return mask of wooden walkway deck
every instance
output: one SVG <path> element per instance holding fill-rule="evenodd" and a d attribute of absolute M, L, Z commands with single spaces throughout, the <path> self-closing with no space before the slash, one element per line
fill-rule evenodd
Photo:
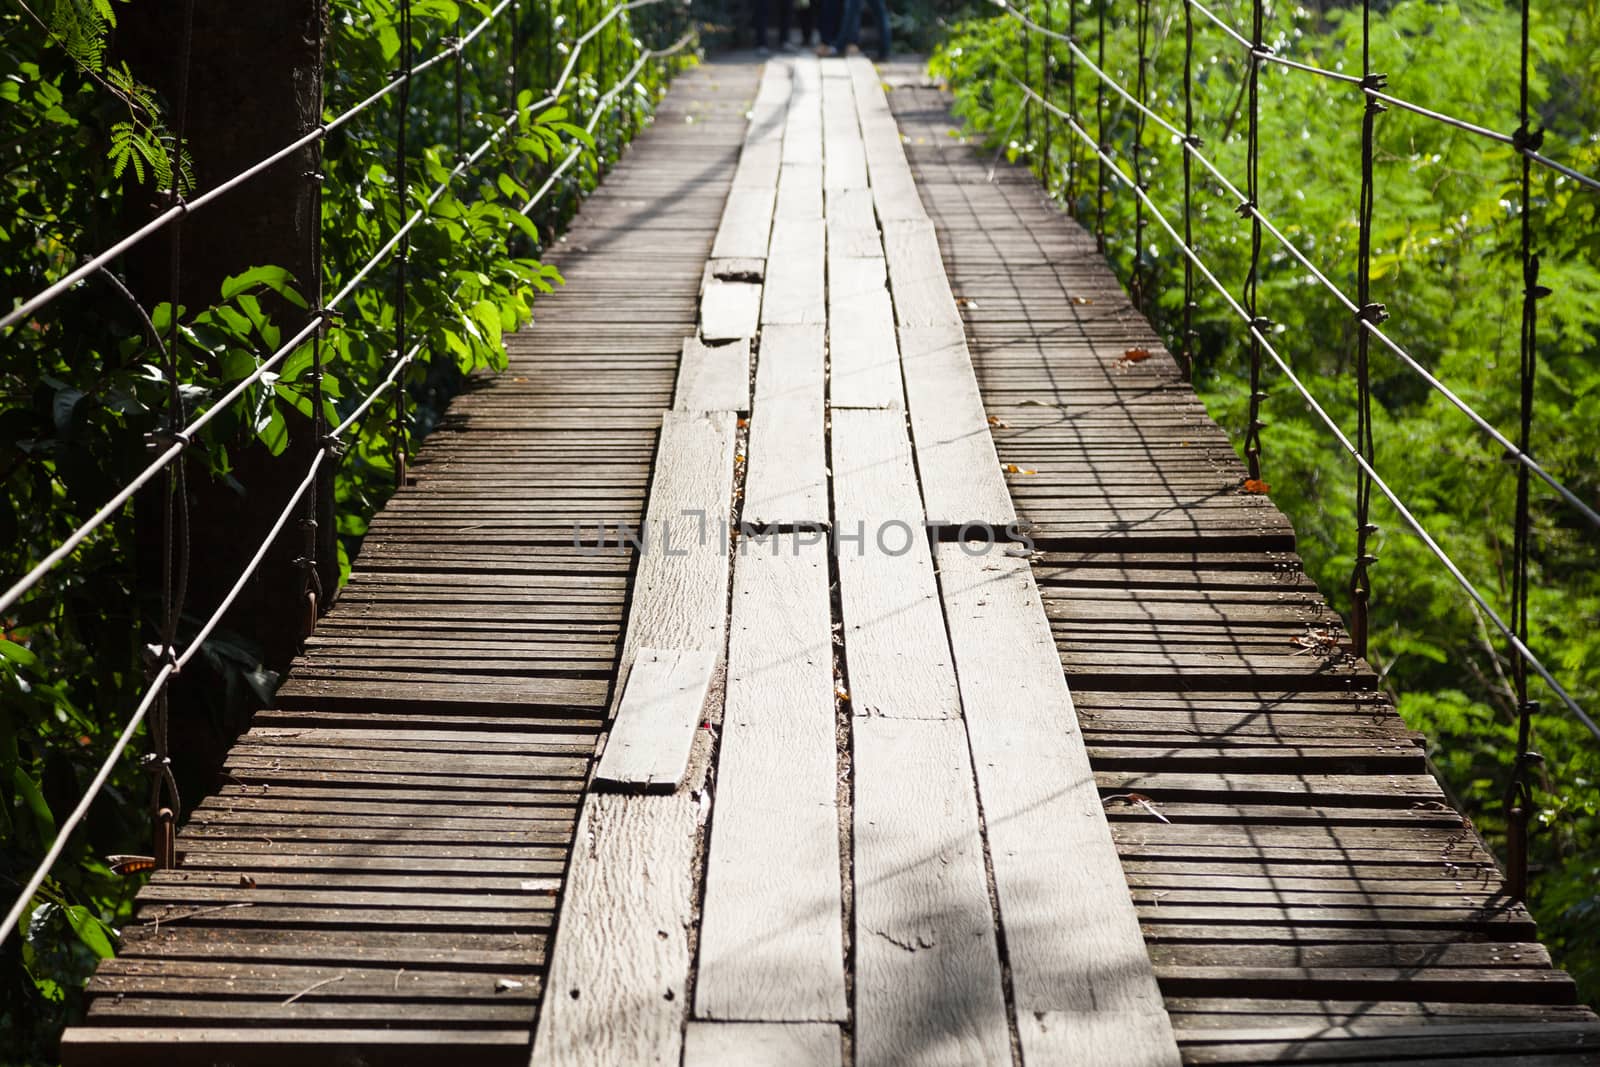
<path fill-rule="evenodd" d="M 569 282 L 513 344 L 511 370 L 461 397 L 368 537 L 355 576 L 279 694 L 228 758 L 229 782 L 179 834 L 183 865 L 144 889 L 121 955 L 93 978 L 89 1023 L 68 1033 L 65 1063 L 432 1063 L 465 1055 L 475 1063 L 716 1065 L 1600 1062 L 1600 1025 L 1550 961 L 1471 828 L 1450 807 L 1366 665 L 1338 653 L 1343 627 L 1299 568 L 1290 527 L 1267 498 L 1240 493 L 1243 468 L 1081 230 L 1050 207 L 1026 173 L 984 162 L 948 134 L 947 100 L 906 67 L 869 64 L 805 59 L 711 64 L 679 79 L 660 116 L 581 214 L 558 258 Z M 587 538 L 642 528 L 640 546 L 600 553 L 574 545 L 574 522 Z"/>

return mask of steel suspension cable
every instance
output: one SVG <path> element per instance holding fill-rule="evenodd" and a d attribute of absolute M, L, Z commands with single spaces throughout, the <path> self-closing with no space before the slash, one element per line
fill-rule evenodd
<path fill-rule="evenodd" d="M 1145 201 L 1147 209 L 1177 245 L 1180 251 L 1192 261 L 1197 272 L 1223 299 L 1231 311 L 1241 319 L 1304 402 L 1367 475 L 1378 490 L 1490 622 L 1506 638 L 1511 648 L 1548 686 L 1580 723 L 1599 741 L 1600 725 L 1581 707 L 1522 640 L 1418 520 L 1303 383 L 1266 336 L 1260 334 L 1248 311 L 1187 244 L 1183 243 L 1180 233 L 1143 190 L 1135 188 L 1131 179 L 1115 166 L 1109 168 L 1116 179 Z M 1095 141 L 1077 122 L 1057 109 L 1065 125 L 1090 147 Z M 1018 87 L 1038 100 L 1037 92 L 1019 82 Z M 1096 149 L 1102 160 L 1110 163 L 1110 156 Z M 1040 100 L 1041 106 L 1054 106 Z"/>
<path fill-rule="evenodd" d="M 1260 60 L 1356 87 L 1370 98 L 1468 133 L 1514 148 L 1522 157 L 1561 174 L 1591 189 L 1600 191 L 1600 178 L 1585 174 L 1542 154 L 1538 145 L 1520 141 L 1517 134 L 1506 134 L 1437 110 L 1431 109 L 1364 83 L 1364 79 L 1311 64 L 1295 61 L 1276 55 L 1271 49 L 1259 48 L 1198 0 L 1187 0 L 1209 20 L 1237 43 L 1253 52 Z"/>
<path fill-rule="evenodd" d="M 1240 190 L 1200 149 L 1204 143 L 1134 97 L 1070 41 L 1058 35 L 1090 72 L 1137 110 L 1167 131 L 1218 183 L 1235 201 L 1237 214 L 1258 223 L 1317 282 L 1357 318 L 1359 328 L 1369 334 L 1502 448 L 1509 459 L 1528 469 L 1593 526 L 1600 530 L 1600 512 L 1584 501 L 1498 430 L 1406 349 L 1379 328 L 1388 315 L 1362 314 L 1362 305 L 1347 295 L 1319 268 L 1251 200 L 1248 193 Z M 1026 22 L 1025 17 L 1001 0 L 992 0 L 1010 16 Z M 1367 94 L 1368 99 L 1381 104 L 1384 98 L 1381 94 Z M 1029 22 L 1035 32 L 1048 32 L 1045 28 Z M 1382 84 L 1386 76 L 1374 75 L 1374 84 Z M 1185 0 L 1200 9 L 1198 0 Z"/>
<path fill-rule="evenodd" d="M 171 206 L 105 250 L 88 258 L 76 268 L 0 317 L 0 330 L 10 329 L 29 315 L 47 305 L 78 283 L 180 218 L 198 210 L 305 148 L 323 139 L 405 85 L 409 79 L 452 57 L 485 30 L 513 0 L 502 0 L 471 32 L 439 53 L 398 73 L 380 88 L 300 138 L 280 148 L 204 193 Z"/>
<path fill-rule="evenodd" d="M 322 325 L 321 318 L 314 318 L 279 346 L 277 350 L 259 363 L 253 372 L 237 382 L 174 435 L 175 439 L 124 486 L 45 557 L 0 595 L 0 613 L 14 605 L 54 567 L 74 553 L 90 535 L 118 512 L 196 440 L 198 433 L 283 362 L 294 351 L 311 339 Z M 346 282 L 325 305 L 322 318 L 330 317 L 426 216 L 425 209 L 418 209 Z M 578 53 L 597 31 L 593 29 L 578 39 L 556 85 L 542 99 L 531 104 L 523 113 L 533 114 L 555 105 L 572 75 Z M 614 6 L 602 22 L 608 22 L 622 13 L 658 3 L 664 0 L 635 0 Z M 503 124 L 478 150 L 467 157 L 467 166 L 473 165 L 509 126 Z M 426 206 L 432 206 L 464 168 L 458 167 L 425 201 Z M 693 38 L 691 32 L 671 48 L 649 54 L 659 56 L 679 51 Z M 537 198 L 522 210 L 525 215 Z M 314 142 L 301 139 L 302 146 Z"/>

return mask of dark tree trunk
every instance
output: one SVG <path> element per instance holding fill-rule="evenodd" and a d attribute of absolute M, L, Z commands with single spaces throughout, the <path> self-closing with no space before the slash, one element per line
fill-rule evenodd
<path fill-rule="evenodd" d="M 256 0 L 250 3 L 194 0 L 192 32 L 184 34 L 186 0 L 149 0 L 122 11 L 115 47 L 136 78 L 154 87 L 164 100 L 168 122 L 186 136 L 197 192 L 207 191 L 309 131 L 321 120 L 325 0 Z M 318 301 L 314 173 L 320 156 L 314 145 L 280 162 L 182 221 L 177 291 L 180 302 L 192 311 L 216 303 L 223 279 L 262 264 L 285 267 L 313 307 Z M 185 465 L 190 519 L 189 580 L 184 612 L 195 622 L 209 616 L 241 573 L 302 478 L 319 447 L 309 420 L 290 412 L 290 445 L 276 458 L 256 443 L 237 442 L 229 448 L 233 483 L 211 478 L 205 458 L 192 451 Z M 290 520 L 216 634 L 220 641 L 255 651 L 266 669 L 282 672 L 308 631 L 311 576 L 299 561 L 307 556 L 303 509 Z M 211 792 L 223 753 L 256 705 L 241 662 L 223 664 L 204 654 L 187 667 L 173 687 L 170 738 L 174 768 L 187 794 Z M 173 243 L 170 229 L 131 253 L 125 266 L 134 291 L 147 306 L 173 298 Z M 149 603 L 159 603 L 162 578 L 162 492 L 157 488 L 139 502 L 139 570 Z M 331 594 L 337 582 L 330 480 L 316 486 L 317 525 L 313 553 L 321 587 Z M 276 298 L 262 300 L 286 339 L 306 323 L 306 312 Z M 130 222 L 141 221 L 160 208 L 157 195 L 130 185 Z"/>

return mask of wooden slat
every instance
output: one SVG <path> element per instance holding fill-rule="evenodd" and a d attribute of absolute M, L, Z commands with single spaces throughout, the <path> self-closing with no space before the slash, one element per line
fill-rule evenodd
<path fill-rule="evenodd" d="M 723 345 L 708 345 L 695 338 L 684 338 L 674 408 L 678 411 L 721 411 L 744 412 L 750 409 L 750 343 L 747 337 Z"/>
<path fill-rule="evenodd" d="M 1017 523 L 1017 515 L 1004 480 L 961 327 L 901 327 L 901 351 L 909 413 L 926 511 L 930 521 L 950 525 L 979 524 L 1002 530 Z"/>
<path fill-rule="evenodd" d="M 676 1063 L 681 1053 L 693 886 L 692 863 L 697 804 L 683 793 L 667 796 L 611 796 L 596 793 L 586 801 L 580 824 L 547 984 L 548 990 L 533 1047 L 532 1067 L 567 1067 L 629 1063 Z"/>
<path fill-rule="evenodd" d="M 662 429 L 645 528 L 649 540 L 639 559 L 623 654 L 624 670 L 641 647 L 721 652 L 725 625 L 724 612 L 728 583 L 728 547 L 724 527 L 726 510 L 732 494 L 733 454 L 736 420 L 731 414 L 667 412 L 662 417 Z"/>
<path fill-rule="evenodd" d="M 855 258 L 830 254 L 829 299 L 830 325 L 830 400 L 833 408 L 899 408 L 904 406 L 900 355 L 889 292 L 886 287 L 882 258 Z"/>
<path fill-rule="evenodd" d="M 774 215 L 777 220 L 815 220 L 823 217 L 822 167 L 814 163 L 786 163 L 782 169 Z"/>
<path fill-rule="evenodd" d="M 687 1029 L 682 1067 L 840 1067 L 842 1054 L 840 1035 L 837 1027 L 830 1024 L 689 1022 Z"/>
<path fill-rule="evenodd" d="M 951 719 L 959 717 L 959 701 L 928 543 L 922 524 L 922 509 L 902 415 L 897 411 L 837 410 L 832 423 L 835 528 L 851 702 L 856 715 L 902 718 Z"/>
<path fill-rule="evenodd" d="M 735 571 L 727 693 L 717 777 L 718 797 L 707 866 L 695 1007 L 698 1017 L 724 1020 L 841 1021 L 846 1017 L 837 813 L 834 804 L 837 782 L 828 557 L 825 543 L 780 534 L 743 540 Z"/>
<path fill-rule="evenodd" d="M 890 285 L 894 298 L 897 321 L 902 328 L 935 326 L 961 329 L 962 321 L 942 265 L 936 232 L 931 222 L 899 220 L 884 217 L 881 197 L 878 202 L 884 237 Z"/>
<path fill-rule="evenodd" d="M 1055 1063 L 1177 1064 L 1178 1055 L 1087 757 L 1048 624 L 1027 560 L 1008 555 L 1003 548 L 946 543 L 938 551 L 941 585 L 987 832 L 1019 1021 L 1034 1016 L 1038 1027 L 1021 1031 L 1025 1056 Z"/>
<path fill-rule="evenodd" d="M 858 1063 L 908 1063 L 957 1066 L 1010 1063 L 1009 1037 L 994 926 L 986 884 L 971 761 L 961 722 L 904 720 L 859 715 L 853 720 L 855 931 L 855 1049 Z"/>
<path fill-rule="evenodd" d="M 701 303 L 700 336 L 708 342 L 734 342 L 755 336 L 759 323 L 763 289 L 763 285 L 714 279 L 706 287 Z"/>
<path fill-rule="evenodd" d="M 671 792 L 678 787 L 686 772 L 694 734 L 699 726 L 717 656 L 714 651 L 681 651 L 640 648 L 634 657 L 620 704 L 594 777 L 595 787 L 620 791 Z"/>
<path fill-rule="evenodd" d="M 713 258 L 742 258 L 765 259 L 776 193 L 776 182 L 773 186 L 751 187 L 737 187 L 731 190 L 723 214 L 712 253 Z"/>
<path fill-rule="evenodd" d="M 768 258 L 767 279 L 760 310 L 761 324 L 819 324 L 826 321 L 824 293 L 824 253 L 825 229 L 821 219 L 780 219 L 774 222 Z"/>
<path fill-rule="evenodd" d="M 743 522 L 760 526 L 776 524 L 826 524 L 829 518 L 824 430 L 824 330 L 820 325 L 774 325 L 763 329 L 757 373 L 755 403 L 750 422 L 749 455 L 747 459 Z"/>

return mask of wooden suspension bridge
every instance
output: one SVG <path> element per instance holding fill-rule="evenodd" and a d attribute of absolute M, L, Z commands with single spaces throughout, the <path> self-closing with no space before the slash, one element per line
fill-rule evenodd
<path fill-rule="evenodd" d="M 1600 1024 L 1550 958 L 1482 842 L 1429 775 L 1422 751 L 1297 560 L 1293 530 L 1267 497 L 1241 491 L 1246 471 L 1082 229 L 1053 208 L 1027 172 L 982 160 L 949 133 L 948 100 L 907 64 L 730 57 L 680 76 L 656 119 L 584 208 L 555 256 L 568 283 L 511 345 L 510 369 L 460 396 L 369 535 L 351 579 L 278 694 L 228 756 L 225 786 L 196 809 L 177 838 L 181 862 L 142 890 L 120 954 L 92 978 L 88 1020 L 65 1035 L 63 1063 L 441 1063 L 746 1065 L 1600 1062 Z"/>

